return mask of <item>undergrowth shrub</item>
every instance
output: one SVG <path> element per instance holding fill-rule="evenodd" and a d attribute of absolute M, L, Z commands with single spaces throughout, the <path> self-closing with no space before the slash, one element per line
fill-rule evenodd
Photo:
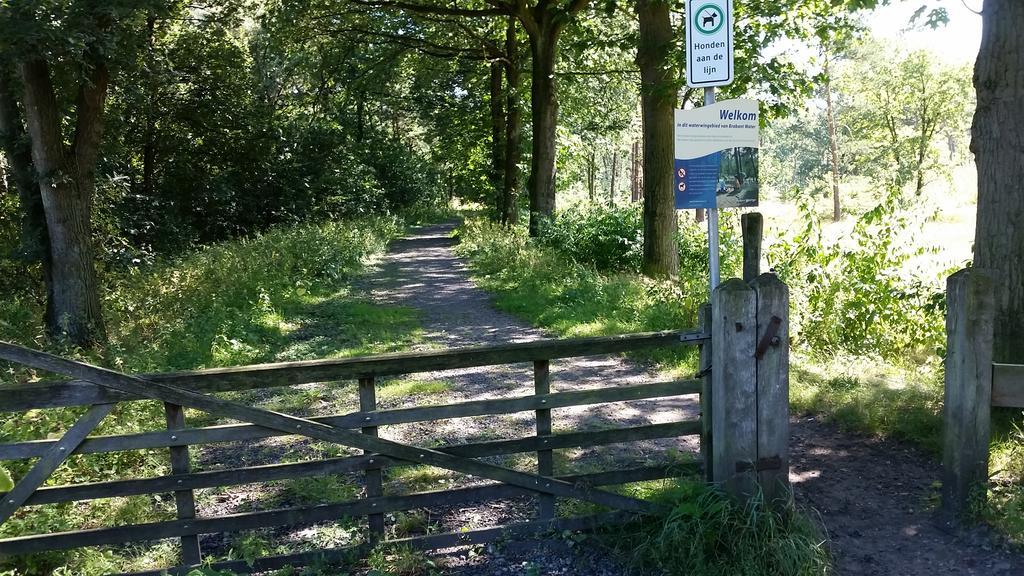
<path fill-rule="evenodd" d="M 911 241 L 910 232 L 923 224 L 925 215 L 901 208 L 898 192 L 885 195 L 880 203 L 857 219 L 849 236 L 835 241 L 823 239 L 821 220 L 808 205 L 801 206 L 801 219 L 808 224 L 793 237 L 780 239 L 771 246 L 767 258 L 791 289 L 793 318 L 797 342 L 814 351 L 828 354 L 845 353 L 876 356 L 890 360 L 920 360 L 942 355 L 945 341 L 945 296 L 942 280 L 951 270 L 935 274 L 913 269 L 910 262 L 930 251 L 923 244 Z"/>
<path fill-rule="evenodd" d="M 559 213 L 557 219 L 543 220 L 539 236 L 541 243 L 557 250 L 578 263 L 593 265 L 597 270 L 605 272 L 626 271 L 639 271 L 643 252 L 641 210 L 638 204 L 615 207 L 594 204 L 577 206 Z"/>
<path fill-rule="evenodd" d="M 742 505 L 703 482 L 683 481 L 659 496 L 668 506 L 664 515 L 640 523 L 619 542 L 638 567 L 672 576 L 808 576 L 829 574 L 830 557 L 825 540 L 806 516 L 792 508 L 777 509 L 767 506 L 759 495 Z"/>

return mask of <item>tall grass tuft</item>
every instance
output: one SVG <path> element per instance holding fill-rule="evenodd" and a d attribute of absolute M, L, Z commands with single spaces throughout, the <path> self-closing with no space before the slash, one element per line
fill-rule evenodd
<path fill-rule="evenodd" d="M 716 489 L 698 482 L 686 481 L 663 493 L 662 497 L 669 506 L 663 516 L 639 524 L 632 536 L 622 542 L 632 549 L 632 559 L 639 569 L 659 571 L 669 576 L 802 576 L 826 575 L 831 572 L 827 543 L 814 526 L 803 514 L 791 507 L 780 509 L 767 506 L 759 495 L 743 506 Z"/>

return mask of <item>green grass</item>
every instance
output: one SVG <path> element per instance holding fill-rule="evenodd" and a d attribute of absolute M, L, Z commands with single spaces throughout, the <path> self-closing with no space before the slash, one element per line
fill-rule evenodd
<path fill-rule="evenodd" d="M 434 380 L 401 379 L 383 382 L 377 389 L 377 396 L 379 400 L 387 401 L 405 398 L 413 396 L 417 396 L 441 394 L 450 390 L 453 385 L 449 382 Z"/>
<path fill-rule="evenodd" d="M 988 505 L 981 512 L 980 517 L 994 525 L 1014 544 L 1024 547 L 1024 411 L 1017 409 L 1000 409 L 993 410 L 992 434 L 993 438 L 990 451 L 990 469 L 991 481 L 988 493 Z"/>
<path fill-rule="evenodd" d="M 388 468 L 385 472 L 387 482 L 386 491 L 407 494 L 429 491 L 442 490 L 447 488 L 455 483 L 455 473 L 450 471 L 430 466 L 418 465 L 410 465 Z"/>
<path fill-rule="evenodd" d="M 581 337 L 649 331 L 691 329 L 696 326 L 696 309 L 707 299 L 706 294 L 683 290 L 672 282 L 650 280 L 634 274 L 601 274 L 592 267 L 572 262 L 554 249 L 531 242 L 520 228 L 511 230 L 474 218 L 461 228 L 458 252 L 470 261 L 474 282 L 495 295 L 497 307 L 565 337 Z M 695 347 L 679 347 L 671 350 L 658 350 L 636 353 L 634 357 L 644 361 L 652 361 L 679 373 L 694 372 L 696 367 Z"/>
<path fill-rule="evenodd" d="M 383 545 L 375 548 L 371 553 L 367 561 L 370 569 L 366 576 L 432 576 L 440 573 L 433 561 L 428 558 L 422 551 L 415 550 L 408 546 L 389 546 Z"/>
<path fill-rule="evenodd" d="M 820 415 L 824 419 L 835 423 L 845 430 L 867 435 L 889 437 L 916 443 L 937 457 L 941 450 L 943 382 L 937 366 L 899 367 L 873 359 L 834 357 L 827 359 L 797 353 L 792 355 L 790 387 L 790 405 L 795 412 Z"/>

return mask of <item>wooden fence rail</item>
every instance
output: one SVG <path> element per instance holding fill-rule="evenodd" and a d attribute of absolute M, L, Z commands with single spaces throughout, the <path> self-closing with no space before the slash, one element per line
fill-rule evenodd
<path fill-rule="evenodd" d="M 697 344 L 707 339 L 707 335 L 697 332 L 666 331 L 614 336 L 559 340 L 550 340 L 425 352 L 388 354 L 369 357 L 305 361 L 157 374 L 143 374 L 138 377 L 148 382 L 166 384 L 200 393 L 227 392 L 340 380 L 354 380 L 365 377 L 393 376 L 455 369 L 621 353 L 688 343 Z M 42 382 L 5 386 L 0 397 L 0 412 L 12 412 L 48 408 L 77 406 L 145 399 L 142 395 L 135 395 L 83 380 Z"/>

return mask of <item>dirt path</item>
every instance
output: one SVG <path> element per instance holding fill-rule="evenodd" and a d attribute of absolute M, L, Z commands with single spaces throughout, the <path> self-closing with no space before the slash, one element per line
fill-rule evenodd
<path fill-rule="evenodd" d="M 934 514 L 934 482 L 939 478 L 939 465 L 916 449 L 892 442 L 848 436 L 812 418 L 793 420 L 792 479 L 798 503 L 816 511 L 828 532 L 840 575 L 930 575 L 941 574 L 999 575 L 1024 574 L 1024 559 L 1021 554 L 1003 549 L 986 530 L 955 531 L 945 526 Z M 488 295 L 471 283 L 465 263 L 452 253 L 452 223 L 423 228 L 393 246 L 379 270 L 363 283 L 379 302 L 415 307 L 423 312 L 428 343 L 448 347 L 531 340 L 543 337 L 544 333 L 511 316 L 495 310 Z M 548 544 L 540 548 L 528 546 L 499 555 L 485 554 L 469 561 L 456 555 L 451 565 L 460 574 L 525 574 L 527 563 L 540 568 L 540 574 L 619 574 L 625 571 L 598 552 L 589 551 L 578 557 L 559 544 Z M 556 411 L 555 425 L 584 428 L 605 423 L 632 424 L 667 421 L 696 413 L 693 398 L 668 402 L 636 402 L 624 410 L 617 404 L 598 411 L 583 409 Z M 528 393 L 530 378 L 528 366 L 425 375 L 429 378 L 450 378 L 453 384 L 444 401 Z M 616 357 L 559 362 L 552 365 L 554 386 L 562 390 L 584 387 L 612 379 L 627 385 L 648 380 L 655 374 Z M 479 422 L 468 426 L 462 419 L 446 434 L 448 442 L 468 441 L 497 427 L 509 426 L 508 434 L 530 434 L 532 415 L 527 414 L 518 422 Z M 477 514 L 481 524 L 529 515 L 524 511 L 501 510 L 493 514 Z M 636 453 L 637 460 L 646 460 L 666 445 L 653 443 Z M 415 429 L 395 432 L 395 438 L 405 438 L 428 431 Z M 628 454 L 605 455 L 619 463 Z M 679 447 L 695 451 L 692 440 Z M 587 459 L 587 455 L 575 454 L 575 459 Z"/>
<path fill-rule="evenodd" d="M 964 575 L 1024 575 L 1024 557 L 1018 552 L 1006 549 L 990 531 L 979 527 L 962 531 L 948 525 L 936 514 L 937 481 L 941 475 L 938 463 L 918 449 L 902 443 L 847 435 L 810 417 L 793 421 L 791 477 L 797 502 L 816 511 L 829 532 L 839 575 L 876 575 L 927 576 L 947 574 Z"/>

